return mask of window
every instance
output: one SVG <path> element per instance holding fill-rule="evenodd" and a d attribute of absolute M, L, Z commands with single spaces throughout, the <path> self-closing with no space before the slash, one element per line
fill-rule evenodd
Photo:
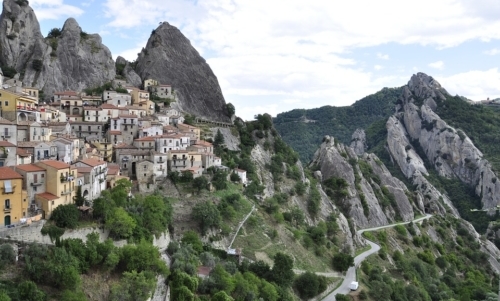
<path fill-rule="evenodd" d="M 144 173 L 144 177 L 146 177 L 146 173 Z"/>
<path fill-rule="evenodd" d="M 4 192 L 7 193 L 13 193 L 12 185 L 11 180 L 5 180 L 4 183 Z"/>
<path fill-rule="evenodd" d="M 145 171 L 147 168 L 147 166 L 145 164 L 144 167 Z"/>
<path fill-rule="evenodd" d="M 54 201 L 52 201 L 52 205 L 54 205 Z"/>
<path fill-rule="evenodd" d="M 10 205 L 10 199 L 6 199 L 5 202 L 5 209 L 10 209 L 11 208 Z"/>
<path fill-rule="evenodd" d="M 33 186 L 33 191 L 36 192 L 37 190 L 37 186 Z"/>
<path fill-rule="evenodd" d="M 43 179 L 45 175 L 43 174 L 41 174 L 41 176 Z"/>
<path fill-rule="evenodd" d="M 9 105 L 8 101 L 5 101 L 5 106 L 8 106 Z"/>

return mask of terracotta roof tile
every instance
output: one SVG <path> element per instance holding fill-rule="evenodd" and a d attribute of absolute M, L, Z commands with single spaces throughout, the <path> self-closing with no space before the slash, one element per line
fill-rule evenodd
<path fill-rule="evenodd" d="M 0 167 L 0 180 L 18 179 L 22 179 L 23 178 L 20 174 L 16 172 L 12 169 L 8 167 Z"/>
<path fill-rule="evenodd" d="M 61 161 L 51 160 L 43 160 L 39 162 L 42 163 L 53 168 L 57 169 L 61 169 L 70 168 L 70 165 L 67 164 Z"/>
<path fill-rule="evenodd" d="M 97 166 L 102 165 L 107 163 L 105 161 L 101 161 L 96 159 L 85 159 L 78 161 L 81 162 L 92 167 L 93 167 Z"/>
<path fill-rule="evenodd" d="M 55 195 L 48 192 L 46 192 L 37 194 L 35 195 L 37 196 L 47 200 L 54 200 L 60 198 Z"/>
<path fill-rule="evenodd" d="M 21 164 L 23 165 L 18 165 L 12 168 L 17 169 L 19 169 L 26 172 L 34 172 L 45 171 L 45 169 L 35 164 Z"/>

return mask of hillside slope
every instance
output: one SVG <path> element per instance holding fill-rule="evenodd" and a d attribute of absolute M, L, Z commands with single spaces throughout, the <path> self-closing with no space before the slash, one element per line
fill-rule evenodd
<path fill-rule="evenodd" d="M 352 133 L 359 128 L 365 128 L 374 122 L 385 119 L 393 113 L 394 109 L 394 105 L 401 92 L 401 88 L 385 88 L 380 91 L 355 102 L 352 106 L 341 107 L 325 106 L 320 108 L 307 110 L 303 109 L 298 109 L 283 113 L 278 114 L 273 121 L 276 128 L 286 143 L 299 153 L 302 162 L 307 163 L 312 159 L 315 150 L 321 143 L 321 138 L 327 135 L 331 135 L 346 145 L 350 144 Z"/>

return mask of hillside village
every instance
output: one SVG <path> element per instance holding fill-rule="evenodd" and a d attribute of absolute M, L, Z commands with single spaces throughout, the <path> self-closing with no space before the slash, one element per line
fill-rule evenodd
<path fill-rule="evenodd" d="M 101 94 L 70 91 L 55 92 L 50 101 L 40 101 L 42 92 L 35 88 L 25 87 L 19 79 L 4 78 L 0 69 L 0 107 L 1 111 L 0 126 L 0 176 L 3 192 L 1 196 L 0 226 L 12 227 L 28 222 L 35 216 L 48 219 L 55 208 L 60 205 L 73 203 L 78 191 L 86 201 L 80 210 L 90 210 L 93 201 L 100 196 L 102 191 L 113 187 L 118 179 L 131 179 L 135 191 L 144 193 L 153 192 L 157 189 L 157 183 L 164 180 L 170 171 L 191 173 L 194 178 L 201 176 L 206 169 L 212 167 L 227 169 L 216 155 L 210 137 L 205 137 L 199 127 L 186 124 L 184 114 L 167 105 L 176 98 L 173 87 L 151 79 L 144 80 L 144 89 L 135 88 L 123 80 L 114 80 Z M 235 169 L 242 182 L 246 182 L 246 171 Z M 231 124 L 217 124 L 222 127 Z"/>

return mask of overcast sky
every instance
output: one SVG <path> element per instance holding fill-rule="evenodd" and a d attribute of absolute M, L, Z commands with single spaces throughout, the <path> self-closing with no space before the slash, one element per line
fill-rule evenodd
<path fill-rule="evenodd" d="M 239 116 L 249 120 L 257 113 L 269 113 L 274 116 L 278 113 L 296 108 L 312 108 L 327 105 L 344 106 L 386 87 L 403 86 L 415 72 L 424 72 L 433 76 L 452 94 L 459 94 L 474 100 L 500 97 L 500 0 L 423 0 L 417 1 L 395 0 L 354 0 L 346 1 L 324 0 L 211 0 L 205 1 L 161 0 L 29 0 L 41 24 L 42 33 L 46 35 L 52 27 L 61 27 L 67 17 L 75 17 L 83 30 L 89 33 L 99 33 L 115 58 L 120 55 L 131 61 L 135 60 L 140 49 L 144 47 L 151 32 L 164 20 L 179 28 L 210 65 L 218 79 L 227 102 L 233 103 Z"/>

